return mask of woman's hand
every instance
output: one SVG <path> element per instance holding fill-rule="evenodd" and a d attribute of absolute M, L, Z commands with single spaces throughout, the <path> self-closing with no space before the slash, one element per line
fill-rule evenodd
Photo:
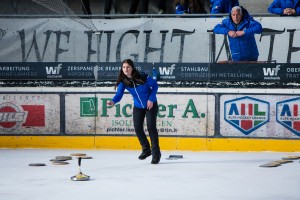
<path fill-rule="evenodd" d="M 149 99 L 147 102 L 147 108 L 148 110 L 152 109 L 153 105 L 153 101 L 152 103 Z"/>
<path fill-rule="evenodd" d="M 108 100 L 107 105 L 112 106 L 114 106 L 115 103 L 113 101 L 109 101 Z"/>

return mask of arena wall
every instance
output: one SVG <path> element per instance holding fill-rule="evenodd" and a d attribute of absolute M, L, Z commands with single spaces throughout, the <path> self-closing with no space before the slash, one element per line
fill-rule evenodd
<path fill-rule="evenodd" d="M 246 151 L 299 151 L 300 134 L 299 117 L 299 89 L 286 89 L 282 91 L 275 89 L 262 90 L 256 89 L 210 89 L 162 88 L 158 94 L 159 104 L 159 111 L 157 125 L 161 141 L 161 148 L 167 150 L 192 150 L 196 151 L 205 150 Z M 1 101 L 1 126 L 0 147 L 5 148 L 84 148 L 107 149 L 138 149 L 139 145 L 134 134 L 132 118 L 132 101 L 129 94 L 124 95 L 122 102 L 113 107 L 108 107 L 106 103 L 113 95 L 113 88 L 89 88 L 75 89 L 65 88 L 63 92 L 58 92 L 57 89 L 41 88 L 12 88 L 0 93 Z"/>
<path fill-rule="evenodd" d="M 97 34 L 87 27 L 91 21 L 84 19 L 78 21 L 67 18 L 49 18 L 27 19 L 13 17 L 0 19 L 1 28 L 0 76 L 1 80 L 0 103 L 0 148 L 65 148 L 110 149 L 140 149 L 139 144 L 134 134 L 131 117 L 132 101 L 130 95 L 126 94 L 121 102 L 114 107 L 109 107 L 106 103 L 114 94 L 113 87 L 120 61 L 125 58 L 132 58 L 138 64 L 138 68 L 150 74 L 153 66 L 160 72 L 158 100 L 159 105 L 158 126 L 162 150 L 227 151 L 300 151 L 300 122 L 300 69 L 298 65 L 300 56 L 300 38 L 298 18 L 256 17 L 263 24 L 264 32 L 256 37 L 260 54 L 259 63 L 237 64 L 218 64 L 217 62 L 227 60 L 231 53 L 226 50 L 226 37 L 211 33 L 214 25 L 219 22 L 220 18 L 179 18 L 151 19 L 145 18 L 133 19 L 95 20 L 96 27 L 101 27 Z"/>

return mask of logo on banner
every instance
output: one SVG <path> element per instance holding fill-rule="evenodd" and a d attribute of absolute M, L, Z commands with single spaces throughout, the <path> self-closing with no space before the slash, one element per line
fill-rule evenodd
<path fill-rule="evenodd" d="M 81 97 L 80 100 L 80 117 L 97 117 L 98 115 L 98 98 L 96 97 Z"/>
<path fill-rule="evenodd" d="M 279 102 L 276 105 L 276 121 L 282 125 L 286 128 L 294 133 L 299 136 L 300 136 L 300 97 L 299 97 L 297 98 L 296 98 Z"/>
<path fill-rule="evenodd" d="M 47 76 L 47 78 L 62 78 L 62 75 L 60 70 L 62 69 L 62 64 L 58 64 L 58 65 L 54 67 L 55 66 L 46 66 L 45 68 Z"/>
<path fill-rule="evenodd" d="M 21 126 L 32 127 L 44 127 L 45 125 L 45 106 L 43 105 L 21 105 L 21 108 L 18 106 L 12 103 L 6 102 L 8 103 L 4 103 L 0 104 L 0 130 L 10 131 L 14 131 L 16 129 Z"/>
<path fill-rule="evenodd" d="M 226 122 L 227 122 L 239 130 L 244 134 L 247 135 L 265 124 L 269 121 L 269 111 L 270 106 L 269 102 L 264 101 L 250 97 L 246 96 L 247 97 L 238 98 L 233 100 L 225 101 L 224 106 L 224 118 Z"/>
<path fill-rule="evenodd" d="M 263 68 L 264 80 L 280 80 L 280 77 L 277 75 L 279 75 L 278 73 L 280 69 L 281 65 L 276 65 L 276 67 L 274 68 Z"/>
<path fill-rule="evenodd" d="M 177 65 L 173 64 L 169 67 L 159 67 L 159 72 L 160 78 L 167 79 L 175 79 L 175 77 L 174 73 L 175 67 Z"/>

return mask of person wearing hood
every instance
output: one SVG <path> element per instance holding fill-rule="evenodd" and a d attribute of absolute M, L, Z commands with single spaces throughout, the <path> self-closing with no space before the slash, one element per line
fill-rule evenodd
<path fill-rule="evenodd" d="M 210 0 L 211 4 L 211 6 L 210 13 L 213 14 L 225 13 L 229 13 L 234 6 L 239 6 L 239 1 L 237 0 Z"/>
<path fill-rule="evenodd" d="M 130 59 L 126 59 L 122 62 L 122 66 L 121 68 L 116 82 L 115 89 L 117 88 L 117 91 L 115 95 L 112 100 L 107 103 L 109 106 L 113 106 L 121 100 L 123 96 L 125 89 L 132 95 L 134 101 L 133 114 L 133 121 L 135 132 L 140 143 L 142 147 L 142 152 L 138 159 L 143 160 L 152 155 L 152 159 L 151 164 L 157 164 L 160 162 L 161 154 L 159 144 L 158 132 L 157 130 L 156 123 L 158 111 L 158 106 L 157 99 L 156 95 L 158 90 L 158 85 L 156 81 L 151 77 L 144 73 L 140 72 L 136 69 L 132 60 Z M 144 131 L 144 121 L 145 118 L 151 142 L 152 151 L 149 142 Z"/>
<path fill-rule="evenodd" d="M 221 34 L 228 35 L 229 43 L 232 59 L 234 61 L 257 61 L 259 54 L 256 42 L 254 35 L 262 33 L 262 28 L 261 24 L 253 19 L 249 14 L 247 10 L 239 6 L 234 6 L 231 11 L 228 18 L 225 19 L 220 23 L 214 27 L 213 32 L 216 34 Z"/>
<path fill-rule="evenodd" d="M 274 0 L 270 6 L 269 5 L 268 11 L 271 13 L 275 14 L 288 16 L 293 15 L 300 15 L 300 0 Z"/>

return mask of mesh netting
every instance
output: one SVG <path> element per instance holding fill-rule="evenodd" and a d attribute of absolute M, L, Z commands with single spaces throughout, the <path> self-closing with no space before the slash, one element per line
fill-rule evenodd
<path fill-rule="evenodd" d="M 34 2 L 41 5 L 57 14 L 61 15 L 65 15 L 66 17 L 71 19 L 79 23 L 90 30 L 94 31 L 98 31 L 92 20 L 90 15 L 91 13 L 89 5 L 89 1 L 85 0 L 33 0 L 33 2 Z"/>

